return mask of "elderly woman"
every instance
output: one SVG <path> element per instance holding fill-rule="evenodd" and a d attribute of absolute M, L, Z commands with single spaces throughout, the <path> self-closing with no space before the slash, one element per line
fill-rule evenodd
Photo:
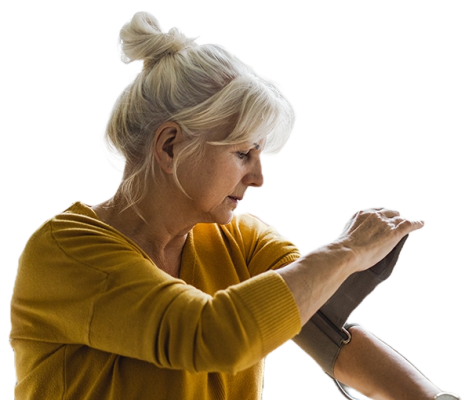
<path fill-rule="evenodd" d="M 261 395 L 264 356 L 298 334 L 296 341 L 304 348 L 314 348 L 316 340 L 308 322 L 351 275 L 366 270 L 384 259 L 404 236 L 424 225 L 383 208 L 356 213 L 337 240 L 302 257 L 294 246 L 254 216 L 232 214 L 250 186 L 261 187 L 263 180 L 260 158 L 263 151 L 277 151 L 286 141 L 293 123 L 292 107 L 271 84 L 257 77 L 250 68 L 217 45 L 198 45 L 175 29 L 163 34 L 154 16 L 138 12 L 120 33 L 125 61 L 144 60 L 143 70 L 118 99 L 108 125 L 107 138 L 126 160 L 123 179 L 113 198 L 93 207 L 78 202 L 40 227 L 32 236 L 22 254 L 13 297 L 11 342 L 15 352 L 17 376 L 16 399 L 81 399 L 92 400 L 137 399 L 259 399 Z M 433 399 L 440 391 L 402 357 L 356 325 L 331 357 L 316 349 L 328 374 L 376 399 Z"/>

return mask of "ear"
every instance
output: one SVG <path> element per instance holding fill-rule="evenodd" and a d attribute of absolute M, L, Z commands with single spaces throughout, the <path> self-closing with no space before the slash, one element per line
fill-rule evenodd
<path fill-rule="evenodd" d="M 154 137 L 153 147 L 154 155 L 160 167 L 166 174 L 173 174 L 173 165 L 175 149 L 176 146 L 183 141 L 181 128 L 174 122 L 166 122 L 161 124 L 157 130 Z"/>

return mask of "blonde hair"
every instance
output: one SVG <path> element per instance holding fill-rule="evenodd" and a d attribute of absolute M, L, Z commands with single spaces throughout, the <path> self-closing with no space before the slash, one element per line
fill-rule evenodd
<path fill-rule="evenodd" d="M 186 37 L 175 28 L 163 34 L 156 18 L 145 12 L 139 12 L 121 29 L 120 36 L 123 62 L 128 63 L 137 60 L 144 61 L 144 67 L 133 83 L 126 88 L 116 102 L 107 127 L 106 136 L 110 144 L 126 158 L 126 168 L 120 192 L 129 207 L 134 206 L 144 195 L 147 184 L 154 179 L 157 163 L 153 156 L 152 146 L 155 132 L 162 123 L 172 121 L 178 124 L 185 139 L 174 161 L 174 178 L 179 187 L 183 190 L 176 173 L 177 167 L 187 159 L 193 160 L 200 155 L 204 144 L 224 145 L 254 142 L 266 137 L 265 151 L 272 152 L 279 150 L 288 139 L 294 120 L 294 114 L 291 105 L 272 84 L 256 76 L 252 69 L 218 45 L 199 45 L 192 39 Z M 227 133 L 226 137 L 218 137 L 218 132 Z"/>

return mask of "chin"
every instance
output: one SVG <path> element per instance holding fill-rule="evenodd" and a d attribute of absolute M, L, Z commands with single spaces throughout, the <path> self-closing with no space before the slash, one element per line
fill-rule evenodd
<path fill-rule="evenodd" d="M 226 212 L 215 214 L 216 215 L 211 215 L 211 221 L 214 223 L 221 225 L 225 225 L 231 222 L 231 221 L 233 217 L 233 212 L 231 211 L 227 212 Z"/>

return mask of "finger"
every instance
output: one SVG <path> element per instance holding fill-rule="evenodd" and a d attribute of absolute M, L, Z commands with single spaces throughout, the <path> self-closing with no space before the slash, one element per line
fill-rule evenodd
<path fill-rule="evenodd" d="M 367 212 L 379 212 L 392 211 L 397 212 L 397 211 L 384 207 L 373 207 L 375 208 L 371 208 L 364 210 Z"/>
<path fill-rule="evenodd" d="M 418 220 L 407 220 L 403 219 L 405 220 L 399 222 L 396 228 L 401 230 L 404 235 L 405 235 L 416 230 L 423 228 L 424 224 L 424 221 Z"/>
<path fill-rule="evenodd" d="M 409 220 L 399 215 L 397 216 L 393 216 L 395 217 L 390 218 L 390 223 L 395 225 L 396 227 L 402 223 Z"/>
<path fill-rule="evenodd" d="M 400 214 L 398 211 L 390 209 L 384 208 L 378 210 L 377 212 L 385 217 L 390 218 L 392 218 L 400 216 Z"/>
<path fill-rule="evenodd" d="M 402 212 L 396 208 L 389 208 L 385 211 L 388 213 L 393 216 L 402 216 Z"/>
<path fill-rule="evenodd" d="M 382 218 L 382 219 L 387 218 L 391 218 L 401 215 L 398 211 L 382 207 L 378 207 L 380 208 L 373 208 L 365 210 L 361 213 L 367 216 L 374 214 Z"/>
<path fill-rule="evenodd" d="M 376 208 L 371 208 L 366 211 L 370 212 L 379 212 L 385 209 L 384 207 L 374 207 Z"/>

